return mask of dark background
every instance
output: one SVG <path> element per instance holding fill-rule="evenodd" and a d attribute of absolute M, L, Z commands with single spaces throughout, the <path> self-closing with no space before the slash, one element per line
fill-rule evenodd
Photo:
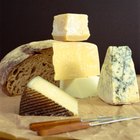
<path fill-rule="evenodd" d="M 84 13 L 89 15 L 89 25 L 91 36 L 88 40 L 88 42 L 92 42 L 98 45 L 101 65 L 103 62 L 104 58 L 108 45 L 128 45 L 132 50 L 133 54 L 133 58 L 135 65 L 136 70 L 140 75 L 140 61 L 139 63 L 140 57 L 140 0 L 0 0 L 0 60 L 7 53 L 11 50 L 20 45 L 26 43 L 33 41 L 43 40 L 52 38 L 51 34 L 52 28 L 53 16 L 62 13 Z"/>

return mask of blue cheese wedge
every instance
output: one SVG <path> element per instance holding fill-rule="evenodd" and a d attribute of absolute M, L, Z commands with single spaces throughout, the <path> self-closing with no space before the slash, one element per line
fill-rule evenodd
<path fill-rule="evenodd" d="M 132 54 L 130 48 L 127 46 L 122 46 L 118 47 L 114 46 L 110 46 L 107 51 L 106 55 L 101 71 L 97 92 L 98 92 L 98 96 L 104 101 L 110 104 L 117 104 L 115 105 L 124 104 L 129 104 L 137 102 L 139 102 L 139 93 L 136 75 L 134 64 L 132 58 Z"/>

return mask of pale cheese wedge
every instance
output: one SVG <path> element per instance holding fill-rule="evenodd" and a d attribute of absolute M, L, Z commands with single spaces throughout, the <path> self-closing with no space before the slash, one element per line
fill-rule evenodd
<path fill-rule="evenodd" d="M 27 84 L 27 88 L 28 86 L 29 88 L 38 92 L 45 96 L 46 96 L 46 98 L 50 99 L 63 107 L 70 111 L 75 115 L 78 115 L 78 101 L 74 98 L 66 93 L 62 90 L 49 82 L 41 77 L 39 76 L 38 76 L 34 78 Z"/>
<path fill-rule="evenodd" d="M 80 41 L 87 40 L 89 38 L 90 34 L 88 26 L 88 16 L 85 14 L 76 14 L 68 13 L 66 14 L 62 14 L 54 16 L 53 27 L 52 35 L 55 40 L 66 41 Z"/>
<path fill-rule="evenodd" d="M 100 67 L 98 50 L 97 46 L 95 44 L 84 42 L 54 42 L 53 45 L 53 53 L 54 51 L 53 58 L 53 62 L 55 74 L 54 80 L 63 80 L 79 78 L 87 77 L 92 76 L 100 75 Z"/>

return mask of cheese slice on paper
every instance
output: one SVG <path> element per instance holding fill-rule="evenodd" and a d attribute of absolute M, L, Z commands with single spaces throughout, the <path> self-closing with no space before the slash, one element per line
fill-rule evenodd
<path fill-rule="evenodd" d="M 132 59 L 131 52 L 130 48 L 126 46 L 114 47 L 116 46 L 110 46 L 107 51 L 105 59 L 102 67 L 101 72 L 100 78 L 98 86 L 98 94 L 101 99 L 108 103 L 113 104 L 128 104 L 132 103 L 139 102 L 139 93 L 137 81 L 136 74 L 133 61 Z"/>
<path fill-rule="evenodd" d="M 66 41 L 80 41 L 87 40 L 89 38 L 90 34 L 88 26 L 88 15 L 84 14 L 76 14 L 72 13 L 68 13 L 66 14 L 62 14 L 54 16 L 53 27 L 52 35 L 55 40 Z"/>
<path fill-rule="evenodd" d="M 79 78 L 87 77 L 92 76 L 100 75 L 100 67 L 99 60 L 98 49 L 96 45 L 91 43 L 83 42 L 54 42 L 53 45 L 53 53 L 54 51 L 53 58 L 53 63 L 55 72 L 55 76 L 54 79 L 57 80 L 63 80 Z"/>
<path fill-rule="evenodd" d="M 78 101 L 74 98 L 66 93 L 62 90 L 46 80 L 39 76 L 38 76 L 34 78 L 27 84 L 28 90 L 24 91 L 27 92 L 23 94 L 21 99 L 20 114 L 23 115 L 38 115 L 57 116 L 65 116 L 78 115 Z"/>
<path fill-rule="evenodd" d="M 90 77 L 84 78 L 79 78 L 67 80 L 60 81 L 60 88 L 64 90 L 65 92 L 74 97 L 79 98 L 85 98 L 95 96 L 97 96 L 97 89 L 99 78 L 99 76 L 94 76 Z"/>

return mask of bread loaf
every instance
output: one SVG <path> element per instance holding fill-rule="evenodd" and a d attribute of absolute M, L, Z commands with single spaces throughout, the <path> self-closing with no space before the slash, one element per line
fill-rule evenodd
<path fill-rule="evenodd" d="M 18 47 L 12 51 L 10 52 L 1 60 L 0 65 L 0 82 L 3 92 L 10 96 L 22 94 L 27 83 L 30 79 L 38 75 L 42 76 L 43 78 L 56 85 L 58 85 L 58 82 L 54 81 L 54 70 L 52 62 L 52 57 L 53 53 L 52 44 L 54 41 L 55 40 L 46 40 L 44 41 L 32 42 Z"/>

